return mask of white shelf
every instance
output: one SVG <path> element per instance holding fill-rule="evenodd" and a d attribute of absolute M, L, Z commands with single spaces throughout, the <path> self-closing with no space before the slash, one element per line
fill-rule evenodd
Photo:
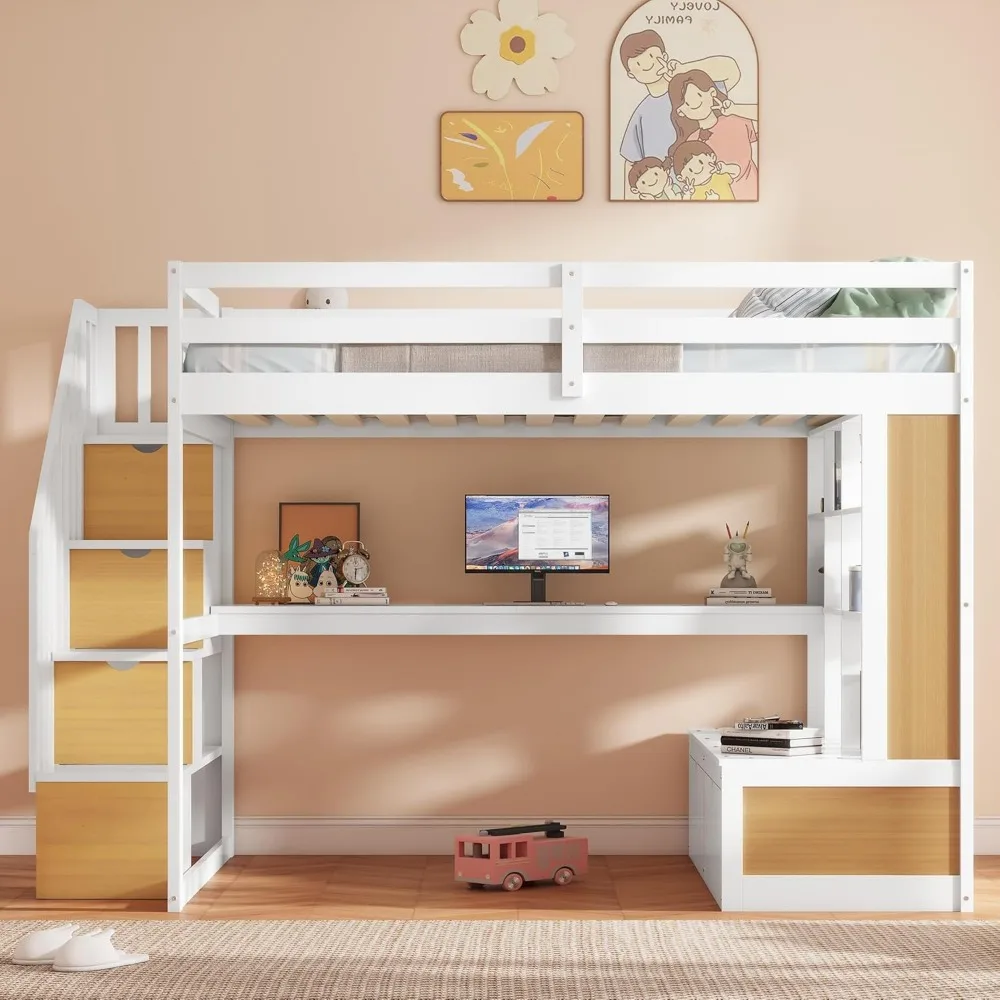
<path fill-rule="evenodd" d="M 812 513 L 808 515 L 810 520 L 821 520 L 858 514 L 862 513 L 862 507 L 852 507 L 833 511 Z"/>
<path fill-rule="evenodd" d="M 594 605 L 395 605 L 381 606 L 213 606 L 208 617 L 211 633 L 218 636 L 275 635 L 819 635 L 823 626 L 823 608 L 815 606 Z"/>
<path fill-rule="evenodd" d="M 154 540 L 109 540 L 75 539 L 68 542 L 69 549 L 134 551 L 151 550 L 166 550 L 169 543 L 164 539 Z M 202 550 L 211 544 L 211 540 L 184 540 L 183 547 L 190 550 Z"/>
<path fill-rule="evenodd" d="M 64 764 L 54 766 L 51 771 L 40 773 L 36 780 L 40 782 L 80 782 L 84 783 L 101 782 L 167 782 L 167 765 L 104 765 Z M 222 756 L 222 747 L 207 747 L 199 758 L 184 767 L 185 774 L 190 775 L 195 773 Z"/>
<path fill-rule="evenodd" d="M 53 653 L 52 658 L 54 662 L 74 661 L 79 662 L 108 662 L 127 663 L 150 662 L 166 662 L 168 654 L 166 649 L 113 649 L 107 648 L 95 649 L 77 648 Z M 221 653 L 221 646 L 213 639 L 207 639 L 202 647 L 184 650 L 184 659 L 204 658 Z"/>
<path fill-rule="evenodd" d="M 855 786 L 958 786 L 960 767 L 958 760 L 866 760 L 856 755 L 847 756 L 841 753 L 839 746 L 826 746 L 821 754 L 791 757 L 722 754 L 721 738 L 717 730 L 692 730 L 691 735 L 698 743 L 703 765 L 707 765 L 708 772 L 739 785 L 750 786 L 846 785 Z"/>

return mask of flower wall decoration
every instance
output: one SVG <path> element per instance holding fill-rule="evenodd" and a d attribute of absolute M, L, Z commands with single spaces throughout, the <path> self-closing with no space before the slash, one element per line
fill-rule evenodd
<path fill-rule="evenodd" d="M 565 21 L 554 13 L 539 14 L 538 0 L 498 0 L 496 15 L 486 10 L 475 11 L 461 33 L 460 39 L 463 52 L 480 57 L 474 69 L 472 79 L 473 91 L 498 101 L 507 95 L 513 82 L 526 95 L 537 96 L 553 91 L 558 87 L 559 74 L 556 62 L 573 51 L 575 43 L 568 33 Z"/>

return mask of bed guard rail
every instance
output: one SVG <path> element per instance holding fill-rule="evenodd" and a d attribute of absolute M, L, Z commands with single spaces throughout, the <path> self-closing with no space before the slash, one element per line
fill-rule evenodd
<path fill-rule="evenodd" d="M 194 309 L 194 317 L 183 319 L 171 349 L 183 350 L 187 344 L 465 344 L 558 344 L 561 348 L 561 394 L 566 398 L 583 396 L 584 344 L 775 345 L 950 345 L 959 354 L 962 327 L 955 319 L 849 318 L 758 319 L 733 322 L 729 317 L 646 307 L 597 308 L 584 305 L 585 292 L 591 289 L 661 290 L 777 288 L 901 288 L 958 289 L 970 265 L 957 262 L 896 261 L 863 263 L 825 262 L 797 263 L 447 263 L 171 263 L 171 280 L 183 302 Z M 220 305 L 218 289 L 297 289 L 312 287 L 363 289 L 559 289 L 561 302 L 554 308 L 355 308 L 339 310 L 227 309 Z"/>

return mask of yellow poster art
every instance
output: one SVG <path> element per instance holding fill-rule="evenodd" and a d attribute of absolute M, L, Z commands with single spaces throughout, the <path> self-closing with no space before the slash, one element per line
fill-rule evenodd
<path fill-rule="evenodd" d="M 443 200 L 465 202 L 492 201 L 576 201 L 583 197 L 583 116 L 576 112 L 541 112 L 457 111 L 444 113 L 440 120 L 440 189 Z"/>

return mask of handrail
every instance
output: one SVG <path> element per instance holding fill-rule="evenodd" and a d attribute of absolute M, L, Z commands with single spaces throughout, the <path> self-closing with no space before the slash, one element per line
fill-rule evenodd
<path fill-rule="evenodd" d="M 801 287 L 958 288 L 961 268 L 960 262 L 905 261 L 847 262 L 583 262 L 569 265 L 563 262 L 187 262 L 172 261 L 169 266 L 181 270 L 183 290 L 199 295 L 203 289 L 344 287 L 351 288 L 563 288 L 564 273 L 588 288 L 708 288 Z"/>
<path fill-rule="evenodd" d="M 83 441 L 91 419 L 89 395 L 89 348 L 97 333 L 98 311 L 84 301 L 74 301 L 45 444 L 29 530 L 28 575 L 29 603 L 29 787 L 33 792 L 37 775 L 54 767 L 54 686 L 52 657 L 56 650 L 68 648 L 69 618 L 69 539 L 82 536 L 83 502 Z"/>

